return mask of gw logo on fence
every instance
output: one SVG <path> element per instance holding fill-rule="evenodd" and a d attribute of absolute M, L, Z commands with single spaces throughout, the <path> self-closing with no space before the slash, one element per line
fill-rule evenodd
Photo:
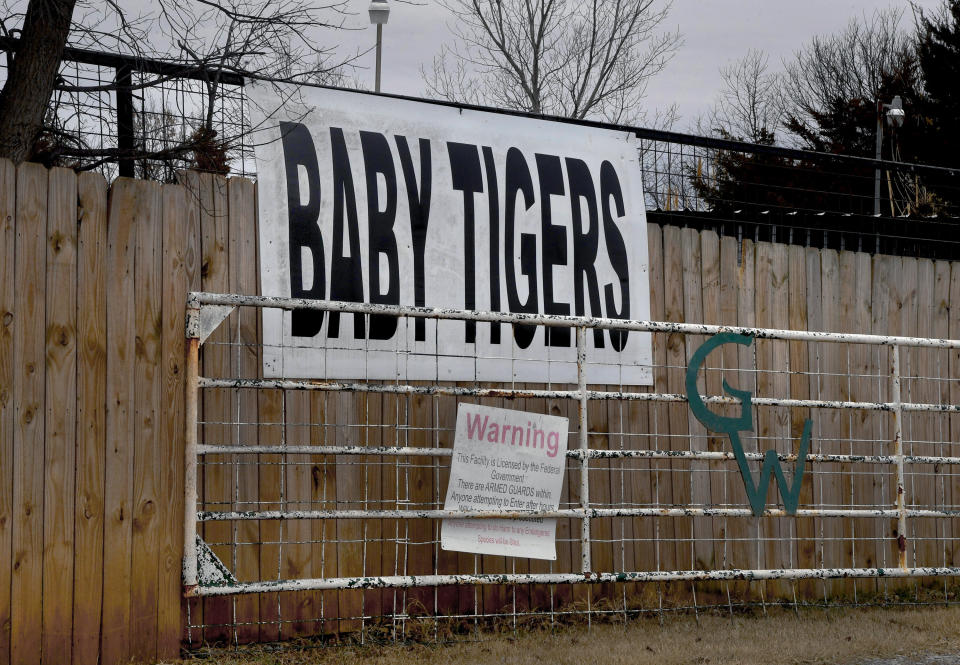
<path fill-rule="evenodd" d="M 813 422 L 809 418 L 805 421 L 800 448 L 795 468 L 792 486 L 788 485 L 775 450 L 767 450 L 764 455 L 759 483 L 754 485 L 740 437 L 741 431 L 753 431 L 752 394 L 748 391 L 737 390 L 729 386 L 724 378 L 722 382 L 723 390 L 731 396 L 741 400 L 741 411 L 739 417 L 726 417 L 715 414 L 704 403 L 697 387 L 697 374 L 705 359 L 712 350 L 726 344 L 752 345 L 753 337 L 734 333 L 718 333 L 704 344 L 693 354 L 686 373 L 685 386 L 689 405 L 695 417 L 709 430 L 727 434 L 743 479 L 746 492 L 754 516 L 760 516 L 764 511 L 771 473 L 775 474 L 786 514 L 796 515 Z"/>

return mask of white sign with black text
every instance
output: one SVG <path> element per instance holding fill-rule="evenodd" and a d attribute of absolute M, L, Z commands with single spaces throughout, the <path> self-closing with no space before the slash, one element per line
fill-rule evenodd
<path fill-rule="evenodd" d="M 565 467 L 568 431 L 568 419 L 560 417 L 460 403 L 458 408 L 453 456 L 444 508 L 448 510 L 509 512 L 557 510 L 559 504 Z M 556 560 L 556 518 L 525 517 L 512 519 L 486 518 L 443 519 L 441 530 L 441 546 L 444 550 Z"/>
<path fill-rule="evenodd" d="M 256 131 L 262 295 L 487 311 L 649 319 L 647 231 L 637 143 L 630 133 L 346 91 L 254 83 L 248 89 Z M 577 377 L 575 334 L 571 329 L 479 322 L 425 320 L 301 310 L 263 311 L 264 376 L 348 379 L 574 382 Z M 650 333 L 591 330 L 588 334 L 588 382 L 648 385 L 652 382 Z"/>

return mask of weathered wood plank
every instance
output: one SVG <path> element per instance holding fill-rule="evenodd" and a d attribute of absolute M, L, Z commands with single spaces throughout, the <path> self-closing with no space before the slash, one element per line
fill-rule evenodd
<path fill-rule="evenodd" d="M 648 224 L 649 269 L 651 319 L 664 320 L 665 314 L 664 275 L 665 253 L 663 228 L 653 224 Z M 667 563 L 675 560 L 674 546 L 664 544 L 663 539 L 668 532 L 672 535 L 673 520 L 655 518 L 650 520 L 653 551 L 648 565 L 654 569 L 667 569 Z M 649 464 L 651 504 L 657 507 L 668 506 L 672 502 L 669 463 L 659 460 L 651 460 Z M 651 449 L 668 450 L 670 445 L 669 434 L 669 411 L 665 404 L 653 403 L 648 406 L 648 424 L 651 435 Z M 668 338 L 664 333 L 652 334 L 652 346 L 654 390 L 666 392 L 667 388 L 666 358 Z M 658 599 L 662 592 L 662 585 L 657 585 L 656 592 Z"/>
<path fill-rule="evenodd" d="M 761 241 L 755 245 L 756 255 L 756 288 L 755 292 L 756 312 L 756 326 L 764 328 L 779 327 L 775 320 L 775 309 L 774 287 L 778 279 L 774 261 L 774 245 Z M 768 340 L 755 340 L 752 346 L 756 360 L 756 395 L 760 397 L 776 397 L 775 379 L 776 363 L 774 352 L 775 342 Z M 755 446 L 752 451 L 763 455 L 767 449 L 778 450 L 779 431 L 775 408 L 754 408 Z M 759 532 L 764 541 L 760 554 L 760 568 L 779 568 L 779 547 L 781 535 L 781 524 L 779 519 L 760 519 L 758 524 Z M 775 481 L 768 485 L 765 501 L 767 505 L 779 505 L 779 498 Z M 779 582 L 769 582 L 763 585 L 769 597 L 775 597 L 783 590 Z M 751 464 L 754 482 L 758 481 L 761 464 Z"/>
<path fill-rule="evenodd" d="M 873 274 L 870 256 L 858 251 L 854 256 L 856 287 L 851 306 L 853 330 L 860 332 L 872 330 L 872 288 Z M 878 401 L 876 381 L 871 375 L 876 375 L 880 369 L 877 364 L 877 348 L 856 346 L 850 349 L 852 369 L 858 376 L 851 381 L 852 391 L 851 398 L 858 401 Z M 856 522 L 854 527 L 859 539 L 857 565 L 871 567 L 878 565 L 884 530 L 884 522 L 877 520 L 861 520 Z M 858 504 L 879 506 L 888 505 L 888 498 L 882 496 L 880 479 L 885 471 L 881 465 L 867 465 L 854 479 L 854 499 Z M 883 415 L 864 412 L 851 413 L 852 422 L 851 429 L 855 436 L 870 443 L 854 443 L 854 447 L 861 454 L 885 454 L 877 426 Z M 860 588 L 867 592 L 875 592 L 879 590 L 877 582 L 868 580 Z"/>
<path fill-rule="evenodd" d="M 838 252 L 824 248 L 821 252 L 821 284 L 822 326 L 825 331 L 835 331 L 842 325 L 844 304 L 841 298 L 841 288 Z M 838 344 L 820 344 L 820 399 L 837 400 L 842 399 L 842 389 L 845 382 L 837 373 L 846 363 L 846 355 Z M 820 447 L 823 452 L 829 454 L 843 453 L 841 414 L 838 410 L 823 410 L 818 413 L 815 427 L 820 433 Z M 823 524 L 824 554 L 827 566 L 844 567 L 846 562 L 845 549 L 849 541 L 844 542 L 844 524 L 840 519 L 826 519 Z M 840 464 L 823 464 L 816 467 L 824 473 L 822 485 L 821 506 L 842 507 L 845 502 L 839 477 L 843 470 Z M 831 594 L 841 593 L 850 588 L 843 580 L 828 582 L 827 587 Z"/>
<path fill-rule="evenodd" d="M 705 324 L 721 324 L 721 257 L 720 240 L 715 231 L 705 230 L 700 233 L 702 265 L 701 285 L 702 293 L 702 319 Z M 725 520 L 721 518 L 713 518 L 711 532 L 705 536 L 710 538 L 711 568 L 722 567 L 725 561 Z M 711 506 L 719 506 L 724 503 L 725 463 L 720 461 L 714 461 L 707 464 L 709 471 L 709 502 Z M 717 395 L 722 394 L 721 378 L 722 371 L 704 371 L 703 378 L 704 394 Z M 714 451 L 721 451 L 725 449 L 723 436 L 715 432 L 706 432 L 705 450 Z M 720 349 L 712 363 L 723 363 L 725 349 Z"/>
<path fill-rule="evenodd" d="M 757 323 L 757 314 L 756 291 L 760 283 L 757 273 L 757 257 L 756 244 L 749 240 L 743 240 L 740 249 L 737 304 L 737 319 L 739 326 L 754 327 Z M 745 531 L 744 538 L 734 550 L 738 551 L 738 566 L 748 568 L 758 568 L 763 560 L 760 539 L 761 529 L 760 520 L 753 518 L 745 520 L 737 520 L 738 524 L 742 524 Z M 757 383 L 755 355 L 755 347 L 738 346 L 736 351 L 738 372 L 737 389 L 744 390 L 757 394 Z M 742 479 L 737 473 L 737 480 L 731 482 L 733 501 L 740 506 L 749 506 Z M 745 599 L 753 598 L 762 592 L 760 585 L 747 585 L 741 591 Z M 755 450 L 756 442 L 749 437 L 745 437 L 743 441 L 745 448 Z"/>
<path fill-rule="evenodd" d="M 890 327 L 890 312 L 899 308 L 899 304 L 895 302 L 894 265 L 900 261 L 895 257 L 883 255 L 873 256 L 873 269 L 871 319 L 872 334 L 892 334 Z M 874 355 L 874 365 L 879 375 L 879 398 L 884 401 L 889 400 L 891 394 L 890 351 L 884 348 Z M 884 541 L 881 551 L 880 565 L 889 566 L 897 565 L 897 519 L 885 521 Z M 896 470 L 892 467 L 884 470 L 886 477 L 882 482 L 887 505 L 896 505 Z M 880 430 L 886 434 L 884 449 L 885 454 L 894 454 L 892 429 L 893 417 L 888 416 L 880 426 Z M 899 583 L 892 581 L 884 581 L 883 586 L 884 591 L 897 587 Z"/>
<path fill-rule="evenodd" d="M 16 420 L 14 424 L 12 568 L 11 595 L 16 605 L 11 618 L 11 662 L 16 663 L 39 663 L 42 623 L 43 530 L 45 411 L 45 366 L 46 268 L 47 170 L 36 164 L 21 164 L 17 169 L 16 212 L 16 256 L 14 304 L 14 362 L 13 403 Z"/>
<path fill-rule="evenodd" d="M 16 419 L 14 396 L 14 387 L 17 364 L 14 355 L 17 323 L 15 298 L 16 262 L 16 169 L 9 160 L 0 159 L 0 561 L 12 562 L 12 533 L 14 521 L 13 491 L 14 481 L 14 430 Z M 0 665 L 10 663 L 11 613 L 11 587 L 12 565 L 0 565 Z"/>
<path fill-rule="evenodd" d="M 188 291 L 202 291 L 203 256 L 202 247 L 200 197 L 201 199 L 201 183 L 200 174 L 196 171 L 187 171 L 178 178 L 185 190 L 184 267 Z M 191 627 L 203 625 L 204 600 L 195 598 L 181 602 L 181 609 L 184 619 L 184 628 L 183 639 L 194 645 L 202 641 L 202 631 L 195 630 Z M 203 466 L 198 466 L 198 501 L 203 499 Z M 201 390 L 198 395 L 198 417 L 202 419 L 203 409 L 203 396 Z M 197 436 L 201 437 L 202 427 L 198 426 Z M 201 525 L 198 529 L 198 534 L 203 535 L 203 529 Z"/>
<path fill-rule="evenodd" d="M 47 228 L 46 233 L 46 360 L 43 531 L 43 573 L 45 581 L 43 592 L 43 637 L 41 646 L 43 658 L 59 662 L 69 662 L 72 658 L 72 633 L 74 532 L 76 429 L 77 236 L 77 177 L 71 169 L 56 168 L 48 172 Z"/>
<path fill-rule="evenodd" d="M 809 330 L 806 264 L 806 250 L 802 247 L 793 245 L 788 248 L 789 293 L 788 297 L 789 327 L 795 330 Z M 788 349 L 790 373 L 789 386 L 789 397 L 796 399 L 810 399 L 809 361 L 808 344 L 801 342 L 791 342 Z M 814 522 L 810 519 L 795 520 L 796 545 L 794 554 L 798 567 L 812 567 L 816 564 Z M 806 419 L 811 416 L 810 409 L 790 409 L 790 432 L 792 440 L 797 441 L 801 437 Z M 808 463 L 801 488 L 799 505 L 806 507 L 813 506 L 813 484 L 810 472 L 812 465 Z M 812 598 L 815 594 L 815 585 L 807 581 L 801 581 L 796 584 L 798 598 Z"/>
<path fill-rule="evenodd" d="M 663 267 L 664 315 L 666 321 L 683 322 L 683 274 L 682 235 L 680 229 L 668 226 L 663 228 L 664 263 Z M 689 529 L 683 520 L 667 520 L 661 526 L 660 537 L 674 541 L 673 553 L 669 553 L 670 547 L 666 548 L 663 563 L 665 569 L 686 568 L 692 564 L 693 553 Z M 686 353 L 684 335 L 676 333 L 667 336 L 666 347 L 666 392 L 682 393 L 684 389 L 684 369 L 686 365 Z M 665 474 L 661 497 L 674 506 L 688 505 L 690 499 L 690 487 L 688 475 L 689 461 L 682 460 L 669 462 L 670 473 Z M 669 427 L 666 441 L 668 450 L 688 450 L 688 407 L 681 403 L 672 403 L 667 406 L 668 420 L 662 424 Z"/>
<path fill-rule="evenodd" d="M 161 340 L 160 359 L 161 415 L 159 419 L 161 453 L 158 458 L 161 499 L 159 505 L 160 541 L 157 586 L 157 656 L 162 659 L 175 658 L 178 654 L 182 622 L 181 611 L 181 563 L 183 552 L 182 529 L 176 528 L 183 513 L 184 489 L 184 472 L 183 468 L 185 429 L 185 345 L 184 341 L 185 297 L 194 284 L 199 284 L 199 273 L 196 259 L 195 228 L 188 225 L 189 211 L 195 209 L 185 188 L 178 185 L 165 185 L 162 189 L 162 209 Z"/>
<path fill-rule="evenodd" d="M 101 657 L 104 663 L 113 663 L 128 659 L 131 653 L 130 609 L 132 524 L 133 512 L 133 441 L 135 406 L 134 368 L 136 347 L 134 263 L 138 228 L 135 222 L 137 211 L 146 204 L 141 183 L 122 178 L 114 182 L 111 190 L 108 216 L 107 281 L 107 391 L 104 528 L 104 559 L 103 620 L 101 640 Z"/>
<path fill-rule="evenodd" d="M 338 577 L 336 522 L 332 520 L 317 520 L 312 525 L 312 536 L 315 542 L 312 548 L 313 574 L 322 577 Z M 312 500 L 318 509 L 333 510 L 337 508 L 336 497 L 337 482 L 335 456 L 326 456 L 314 459 L 314 464 L 311 470 L 312 490 Z M 311 395 L 311 424 L 310 433 L 312 445 L 334 445 L 335 431 L 332 423 L 335 418 L 336 409 L 332 405 L 337 396 L 325 393 Z M 339 627 L 339 596 L 337 591 L 325 591 L 317 598 L 318 633 L 323 634 L 335 634 Z"/>
<path fill-rule="evenodd" d="M 283 524 L 283 559 L 281 576 L 285 579 L 311 578 L 314 567 L 311 555 L 312 547 L 309 543 L 311 536 L 311 524 L 304 520 L 290 520 Z M 282 594 L 280 598 L 282 619 L 281 634 L 284 639 L 313 634 L 316 615 L 314 602 L 317 597 L 312 591 Z M 310 510 L 313 493 L 312 488 L 311 458 L 307 455 L 285 455 L 285 510 Z M 287 391 L 285 398 L 286 444 L 294 446 L 307 445 L 310 441 L 311 420 L 310 395 L 303 391 Z M 353 395 L 347 394 L 338 397 L 347 398 Z"/>
<path fill-rule="evenodd" d="M 257 239 L 255 186 L 251 181 L 241 178 L 231 178 L 227 182 L 229 241 L 229 289 L 231 293 L 257 294 Z M 237 376 L 249 378 L 259 377 L 261 363 L 257 338 L 259 313 L 250 307 L 240 309 L 236 316 L 235 341 L 240 345 L 234 352 Z M 257 441 L 258 410 L 256 393 L 252 391 L 241 391 L 235 397 L 235 414 L 239 423 L 232 430 L 230 439 L 233 445 L 255 445 Z M 236 486 L 237 510 L 256 509 L 259 494 L 258 469 L 250 463 L 250 456 L 234 456 L 233 463 L 241 463 L 235 478 Z M 235 604 L 237 640 L 243 644 L 258 639 L 259 595 L 251 594 L 236 598 Z M 259 548 L 254 545 L 243 545 L 236 548 L 236 576 L 242 580 L 259 579 Z M 255 521 L 245 521 L 237 525 L 237 536 L 242 543 L 260 543 L 260 524 Z"/>
<path fill-rule="evenodd" d="M 951 262 L 950 268 L 948 333 L 951 339 L 960 339 L 960 262 Z M 960 404 L 960 381 L 954 379 L 960 376 L 960 350 L 950 350 L 948 354 L 948 362 L 947 369 L 951 378 L 948 388 L 944 390 L 944 399 L 948 399 L 951 404 Z M 950 414 L 948 421 L 948 435 L 951 443 L 947 450 L 949 455 L 954 456 L 960 455 L 960 414 Z M 957 565 L 960 561 L 960 519 L 955 518 L 951 520 L 953 538 L 948 544 L 947 560 L 950 565 Z M 960 501 L 960 475 L 953 469 L 950 476 L 949 489 L 951 500 L 951 507 L 955 510 Z"/>
<path fill-rule="evenodd" d="M 23 164 L 17 168 L 15 302 L 14 315 L 17 320 L 14 330 L 14 405 L 16 420 L 14 427 L 13 544 L 11 596 L 17 603 L 11 621 L 11 661 L 17 663 L 40 662 L 39 645 L 42 637 L 43 513 L 44 488 L 45 400 L 45 359 L 46 273 L 47 171 L 39 165 Z"/>
<path fill-rule="evenodd" d="M 226 293 L 229 289 L 229 234 L 227 188 L 226 179 L 221 176 L 204 173 L 199 176 L 199 202 L 201 246 L 201 286 L 204 291 Z M 233 390 L 208 390 L 203 396 L 203 420 L 207 422 L 203 427 L 203 442 L 225 443 L 230 441 L 231 427 L 227 424 L 233 421 L 232 407 Z M 205 376 L 226 377 L 232 375 L 231 334 L 235 327 L 234 313 L 213 332 L 201 349 L 201 370 Z M 203 499 L 206 504 L 230 505 L 233 499 L 233 471 L 224 464 L 229 458 L 208 456 L 205 461 L 216 462 L 205 467 L 203 473 Z M 208 598 L 204 603 L 204 623 L 208 626 L 204 636 L 211 642 L 232 640 L 234 636 L 229 628 L 233 618 L 232 600 L 223 598 Z M 232 525 L 225 523 L 206 523 L 203 529 L 204 539 L 227 566 L 231 567 L 235 548 L 218 543 L 232 543 Z"/>
<path fill-rule="evenodd" d="M 918 332 L 937 338 L 949 338 L 949 309 L 950 263 L 946 261 L 935 261 L 934 266 L 933 301 L 930 311 L 929 326 L 923 324 L 923 320 L 918 321 L 919 327 Z M 949 358 L 946 350 L 931 350 L 926 353 L 930 367 L 927 376 L 931 377 L 929 395 L 936 403 L 944 403 L 948 398 L 949 384 L 953 382 L 948 374 Z M 950 444 L 949 429 L 949 417 L 944 414 L 930 414 L 928 450 L 942 456 L 949 455 Z M 930 467 L 931 471 L 938 475 L 934 496 L 935 505 L 941 508 L 951 509 L 950 469 Z M 938 520 L 937 538 L 935 558 L 942 565 L 947 565 L 949 544 L 954 532 L 950 520 Z"/>
<path fill-rule="evenodd" d="M 135 252 L 135 322 L 136 336 L 134 374 L 135 393 L 133 443 L 133 477 L 134 487 L 131 561 L 132 575 L 130 593 L 130 631 L 137 638 L 131 641 L 131 655 L 138 660 L 156 660 L 157 649 L 159 553 L 162 529 L 158 516 L 161 493 L 161 467 L 170 464 L 170 459 L 160 444 L 161 383 L 162 317 L 162 191 L 159 183 L 141 182 L 141 205 L 135 212 L 137 242 Z"/>
<path fill-rule="evenodd" d="M 738 325 L 738 303 L 740 291 L 742 257 L 740 256 L 741 246 L 734 237 L 723 237 L 720 241 L 720 258 L 718 322 L 725 325 Z M 749 523 L 745 519 L 733 518 L 723 518 L 722 525 L 721 565 L 727 569 L 744 565 L 748 556 Z M 724 372 L 710 372 L 707 376 L 707 387 L 710 394 L 722 395 L 722 379 L 727 380 L 733 387 L 739 387 L 740 380 L 738 348 L 734 345 L 725 345 L 721 350 L 721 359 Z M 720 489 L 719 505 L 740 507 L 745 504 L 746 498 L 741 477 L 735 462 L 729 461 L 722 465 L 723 472 L 722 479 L 716 483 Z M 713 445 L 719 450 L 730 452 L 730 441 L 725 435 L 715 434 Z M 741 594 L 748 593 L 749 583 L 738 582 L 725 586 L 740 598 Z M 718 410 L 724 415 L 733 416 L 733 410 Z"/>
<path fill-rule="evenodd" d="M 704 319 L 703 286 L 702 278 L 703 262 L 700 234 L 694 229 L 683 229 L 681 236 L 683 260 L 682 273 L 683 301 L 683 321 L 700 324 Z M 692 518 L 689 525 L 692 542 L 692 568 L 707 569 L 713 567 L 714 556 L 712 542 L 713 518 Z M 709 464 L 701 461 L 691 461 L 685 482 L 689 484 L 689 494 L 692 505 L 704 507 L 711 503 Z M 686 443 L 690 451 L 703 451 L 708 449 L 707 430 L 696 418 L 690 409 L 686 407 L 687 427 L 690 437 Z M 699 335 L 684 335 L 685 357 L 681 363 L 685 375 L 686 362 L 707 338 Z M 705 393 L 705 377 L 702 371 L 698 383 L 698 390 Z M 686 392 L 684 386 L 680 392 Z"/>

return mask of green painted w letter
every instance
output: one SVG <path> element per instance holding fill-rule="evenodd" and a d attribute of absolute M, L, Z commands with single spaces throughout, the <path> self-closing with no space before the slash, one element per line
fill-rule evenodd
<path fill-rule="evenodd" d="M 792 485 L 788 484 L 775 450 L 767 450 L 763 458 L 759 484 L 754 484 L 740 437 L 740 432 L 753 431 L 752 396 L 750 392 L 733 389 L 723 380 L 723 390 L 732 397 L 741 400 L 741 411 L 739 417 L 726 417 L 718 415 L 706 407 L 697 387 L 697 377 L 699 370 L 709 353 L 716 348 L 731 343 L 748 346 L 753 342 L 753 337 L 732 333 L 718 333 L 699 348 L 692 356 L 686 374 L 685 386 L 689 405 L 695 416 L 708 430 L 728 434 L 743 480 L 753 515 L 758 516 L 764 512 L 771 473 L 776 477 L 785 512 L 792 515 L 796 513 L 813 424 L 809 418 L 805 421 L 799 453 L 794 472 Z"/>

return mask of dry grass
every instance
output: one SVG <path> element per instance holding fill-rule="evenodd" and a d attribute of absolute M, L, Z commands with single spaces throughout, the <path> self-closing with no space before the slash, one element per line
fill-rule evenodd
<path fill-rule="evenodd" d="M 781 664 L 859 663 L 866 659 L 916 654 L 960 653 L 960 607 L 927 607 L 919 609 L 895 608 L 804 610 L 798 616 L 787 610 L 766 616 L 744 617 L 702 616 L 680 615 L 666 619 L 662 627 L 655 618 L 632 620 L 626 625 L 596 625 L 589 631 L 583 627 L 570 627 L 552 631 L 530 631 L 516 636 L 486 636 L 482 641 L 444 645 L 336 647 L 324 648 L 289 645 L 279 651 L 266 646 L 210 653 L 210 662 L 226 665 L 339 665 L 358 662 L 382 665 L 437 665 L 451 663 L 480 663 L 525 665 L 590 663 L 644 665 L 702 664 L 719 665 L 748 663 Z"/>

